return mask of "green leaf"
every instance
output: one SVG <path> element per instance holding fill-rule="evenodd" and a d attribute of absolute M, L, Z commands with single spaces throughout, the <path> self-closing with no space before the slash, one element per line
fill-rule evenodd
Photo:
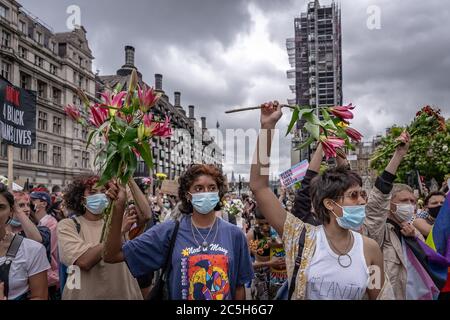
<path fill-rule="evenodd" d="M 320 128 L 320 126 L 319 125 L 315 125 L 309 122 L 308 122 L 306 123 L 305 123 L 304 127 L 311 135 L 315 140 L 319 140 Z"/>
<path fill-rule="evenodd" d="M 295 149 L 297 150 L 300 150 L 305 148 L 309 146 L 309 145 L 315 141 L 314 137 L 311 136 L 299 146 Z"/>
<path fill-rule="evenodd" d="M 153 168 L 153 157 L 152 153 L 150 149 L 150 145 L 149 144 L 144 142 L 143 144 L 137 145 L 137 148 L 142 158 L 146 164 L 149 168 Z"/>
<path fill-rule="evenodd" d="M 117 116 L 117 112 L 114 118 L 116 123 L 119 127 L 123 129 L 127 127 L 128 127 L 128 123 L 122 119 Z"/>
<path fill-rule="evenodd" d="M 311 112 L 304 112 L 306 113 L 302 116 L 306 119 L 305 120 L 311 123 L 316 125 L 320 125 L 321 124 L 320 120 L 317 115 L 313 112 L 315 110 L 311 110 Z"/>
<path fill-rule="evenodd" d="M 117 84 L 114 89 L 114 93 L 116 94 L 122 91 L 123 85 L 124 84 L 118 83 Z"/>
<path fill-rule="evenodd" d="M 101 180 L 97 183 L 102 186 L 104 185 L 114 177 L 117 176 L 118 170 L 119 170 L 119 166 L 121 163 L 121 157 L 117 154 L 115 154 L 113 158 L 108 162 L 107 163 L 106 167 L 103 172 L 101 176 Z"/>
<path fill-rule="evenodd" d="M 137 129 L 135 128 L 128 128 L 125 133 L 124 137 L 121 140 L 118 146 L 118 148 L 119 152 L 123 154 L 126 151 L 131 152 L 129 148 L 137 138 Z"/>
<path fill-rule="evenodd" d="M 298 107 L 296 108 L 295 108 L 292 114 L 291 120 L 286 133 L 286 136 L 290 133 L 293 127 L 298 120 L 299 118 L 299 111 Z"/>
<path fill-rule="evenodd" d="M 331 118 L 328 112 L 325 108 L 322 108 L 321 111 L 322 115 L 324 120 L 328 122 L 329 121 L 331 121 Z"/>
<path fill-rule="evenodd" d="M 88 138 L 86 146 L 86 150 L 88 149 L 91 144 L 92 139 L 98 134 L 98 131 L 96 130 L 92 130 L 94 131 L 91 131 L 88 137 Z"/>
<path fill-rule="evenodd" d="M 308 122 L 310 122 L 313 124 L 319 125 L 320 121 L 318 117 L 314 114 L 314 110 L 310 108 L 304 108 L 298 107 L 294 110 L 292 118 L 287 131 L 286 136 L 290 133 L 295 123 L 303 118 Z"/>
<path fill-rule="evenodd" d="M 331 120 L 324 121 L 322 124 L 322 126 L 326 129 L 337 130 L 337 127 L 334 122 L 330 119 Z"/>

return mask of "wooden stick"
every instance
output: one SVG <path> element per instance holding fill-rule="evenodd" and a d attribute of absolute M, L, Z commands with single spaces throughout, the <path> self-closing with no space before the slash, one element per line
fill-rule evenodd
<path fill-rule="evenodd" d="M 226 114 L 239 112 L 243 111 L 254 110 L 261 109 L 261 106 L 257 106 L 255 107 L 251 107 L 235 109 L 231 110 L 225 111 Z M 281 107 L 287 107 L 293 109 L 295 109 L 295 107 L 287 105 L 281 105 Z"/>

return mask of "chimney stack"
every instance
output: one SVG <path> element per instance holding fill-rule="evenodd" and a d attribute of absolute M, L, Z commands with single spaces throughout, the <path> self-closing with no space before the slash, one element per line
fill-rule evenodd
<path fill-rule="evenodd" d="M 159 91 L 163 91 L 162 88 L 162 78 L 163 78 L 162 74 L 155 74 L 155 90 Z"/>
<path fill-rule="evenodd" d="M 192 105 L 191 105 L 187 108 L 189 108 L 189 119 L 194 120 L 195 120 L 194 109 L 196 108 Z"/>
<path fill-rule="evenodd" d="M 134 67 L 135 57 L 135 48 L 132 46 L 127 46 L 129 45 L 125 46 L 125 65 Z"/>
<path fill-rule="evenodd" d="M 179 107 L 181 106 L 180 102 L 182 101 L 180 101 L 181 93 L 179 92 L 175 92 L 174 95 L 175 99 L 174 101 L 174 105 L 175 107 Z"/>
<path fill-rule="evenodd" d="M 205 130 L 206 128 L 206 117 L 201 117 L 202 129 Z"/>

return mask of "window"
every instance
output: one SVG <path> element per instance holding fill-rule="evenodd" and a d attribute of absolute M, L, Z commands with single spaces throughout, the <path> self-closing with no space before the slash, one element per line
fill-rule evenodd
<path fill-rule="evenodd" d="M 54 116 L 53 119 L 53 133 L 58 134 L 60 135 L 62 130 L 62 118 L 61 118 Z"/>
<path fill-rule="evenodd" d="M 11 34 L 3 30 L 2 33 L 2 46 L 8 48 L 11 46 Z"/>
<path fill-rule="evenodd" d="M 57 69 L 58 70 L 57 66 L 56 66 L 52 64 L 50 64 L 50 73 L 54 75 L 58 74 L 57 73 Z"/>
<path fill-rule="evenodd" d="M 2 60 L 1 67 L 1 75 L 8 80 L 12 80 L 10 79 L 11 71 L 11 64 L 8 63 Z"/>
<path fill-rule="evenodd" d="M 87 128 L 83 127 L 82 128 L 82 138 L 83 140 L 87 140 L 88 132 Z"/>
<path fill-rule="evenodd" d="M 3 143 L 0 142 L 0 157 L 3 158 L 7 158 L 8 151 L 8 147 L 7 144 Z"/>
<path fill-rule="evenodd" d="M 43 143 L 38 143 L 38 163 L 43 164 L 47 164 L 47 144 Z"/>
<path fill-rule="evenodd" d="M 79 88 L 83 88 L 84 78 L 85 77 L 79 76 L 78 81 L 78 86 Z"/>
<path fill-rule="evenodd" d="M 31 162 L 31 150 L 29 149 L 21 149 L 20 154 L 20 160 L 23 161 L 27 162 Z"/>
<path fill-rule="evenodd" d="M 48 127 L 47 120 L 47 113 L 40 111 L 39 110 L 38 117 L 38 129 L 45 131 L 47 131 Z"/>
<path fill-rule="evenodd" d="M 19 20 L 19 29 L 23 34 L 27 34 L 27 26 L 25 22 L 21 20 Z"/>
<path fill-rule="evenodd" d="M 38 97 L 43 98 L 47 98 L 47 84 L 43 82 L 38 80 Z"/>
<path fill-rule="evenodd" d="M 0 17 L 5 18 L 7 18 L 8 12 L 8 8 L 1 4 L 0 5 Z"/>
<path fill-rule="evenodd" d="M 52 89 L 52 96 L 53 102 L 57 104 L 61 104 L 61 90 L 58 89 L 54 87 Z"/>
<path fill-rule="evenodd" d="M 80 151 L 74 151 L 74 156 L 73 156 L 75 160 L 74 163 L 74 167 L 78 167 L 78 163 L 79 155 Z"/>
<path fill-rule="evenodd" d="M 56 43 L 52 41 L 50 44 L 50 48 L 52 52 L 56 53 Z"/>
<path fill-rule="evenodd" d="M 61 147 L 59 146 L 53 146 L 53 165 L 57 167 L 60 167 L 61 165 Z"/>
<path fill-rule="evenodd" d="M 36 40 L 39 44 L 43 44 L 43 37 L 42 33 L 37 31 L 36 34 Z"/>
<path fill-rule="evenodd" d="M 27 59 L 28 54 L 28 50 L 25 48 L 21 46 L 19 46 L 19 56 L 24 59 Z"/>
<path fill-rule="evenodd" d="M 31 88 L 31 76 L 30 76 L 26 74 L 21 72 L 20 76 L 21 82 L 21 87 L 25 89 L 30 90 Z"/>
<path fill-rule="evenodd" d="M 73 138 L 74 138 L 78 139 L 79 137 L 79 130 L 78 125 L 79 124 L 75 123 L 73 125 L 73 133 L 74 131 Z"/>
<path fill-rule="evenodd" d="M 77 80 L 78 76 L 77 72 L 73 72 L 73 83 L 77 83 Z"/>
<path fill-rule="evenodd" d="M 82 152 L 82 168 L 86 168 L 85 169 L 89 168 L 89 152 Z"/>
<path fill-rule="evenodd" d="M 39 57 L 41 56 L 35 55 L 35 65 L 36 65 L 42 68 L 43 66 L 43 58 Z"/>

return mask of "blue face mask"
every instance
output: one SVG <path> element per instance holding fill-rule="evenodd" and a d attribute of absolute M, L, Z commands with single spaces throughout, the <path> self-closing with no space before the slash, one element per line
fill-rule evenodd
<path fill-rule="evenodd" d="M 15 228 L 19 227 L 21 226 L 21 222 L 20 221 L 15 219 L 16 218 L 12 218 L 9 222 L 9 226 L 10 225 Z"/>
<path fill-rule="evenodd" d="M 207 192 L 205 193 L 199 193 L 191 194 L 192 196 L 192 204 L 195 210 L 200 213 L 203 214 L 207 214 L 211 212 L 216 206 L 220 200 L 218 192 Z"/>
<path fill-rule="evenodd" d="M 333 212 L 336 217 L 337 222 L 340 227 L 344 229 L 351 229 L 357 231 L 359 231 L 364 222 L 365 218 L 365 205 L 353 206 L 342 206 L 335 204 L 342 208 L 343 212 L 343 216 L 339 217 Z"/>
<path fill-rule="evenodd" d="M 109 204 L 109 200 L 107 196 L 103 193 L 98 193 L 100 194 L 96 194 L 86 197 L 86 206 L 85 204 L 86 209 L 90 211 L 91 213 L 95 215 L 99 215 L 103 213 L 103 211 L 107 208 Z"/>

